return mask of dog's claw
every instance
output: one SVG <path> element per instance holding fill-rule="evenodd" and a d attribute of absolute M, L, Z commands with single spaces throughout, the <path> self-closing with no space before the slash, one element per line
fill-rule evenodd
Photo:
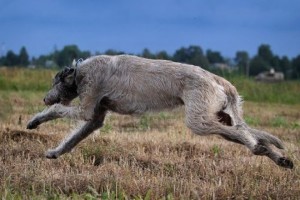
<path fill-rule="evenodd" d="M 278 165 L 282 167 L 289 168 L 289 169 L 293 169 L 294 164 L 293 163 L 292 161 L 285 157 L 282 157 L 278 159 L 277 164 Z"/>
<path fill-rule="evenodd" d="M 59 157 L 58 153 L 54 150 L 48 150 L 45 155 L 47 157 L 45 158 L 52 159 L 57 159 Z"/>
<path fill-rule="evenodd" d="M 27 126 L 27 129 L 36 129 L 40 123 L 38 120 L 32 120 L 34 121 L 30 121 Z"/>

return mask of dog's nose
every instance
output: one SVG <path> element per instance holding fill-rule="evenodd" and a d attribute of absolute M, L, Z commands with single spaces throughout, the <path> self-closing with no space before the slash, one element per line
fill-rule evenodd
<path fill-rule="evenodd" d="M 47 103 L 46 102 L 46 98 L 43 99 L 43 100 L 46 105 Z"/>

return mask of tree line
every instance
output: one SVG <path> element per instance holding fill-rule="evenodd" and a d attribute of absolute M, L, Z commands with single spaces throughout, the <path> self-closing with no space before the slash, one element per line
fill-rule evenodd
<path fill-rule="evenodd" d="M 220 70 L 224 71 L 225 70 L 247 76 L 254 76 L 261 72 L 269 70 L 273 68 L 277 71 L 282 71 L 287 79 L 300 79 L 300 55 L 290 59 L 286 56 L 280 57 L 272 52 L 270 45 L 263 44 L 258 47 L 256 55 L 250 57 L 247 51 L 237 51 L 235 57 L 231 59 L 223 57 L 220 52 L 209 49 L 204 53 L 203 49 L 199 46 L 194 45 L 178 48 L 172 56 L 165 51 L 161 51 L 154 53 L 146 48 L 138 55 L 146 58 L 172 60 L 178 62 L 186 63 L 200 66 L 203 68 L 220 74 Z M 83 58 L 84 59 L 89 57 L 93 54 L 89 51 L 82 51 L 75 45 L 68 45 L 59 50 L 55 50 L 47 55 L 42 55 L 38 57 L 34 57 L 30 58 L 25 47 L 21 48 L 18 54 L 17 54 L 10 50 L 4 56 L 0 57 L 0 66 L 15 67 L 15 66 L 26 67 L 30 66 L 45 67 L 55 67 L 60 68 L 69 65 L 73 59 Z M 102 53 L 96 51 L 94 55 L 104 54 L 109 55 L 116 55 L 125 54 L 125 52 L 110 49 Z M 220 66 L 220 63 L 227 67 L 221 69 L 216 66 Z"/>

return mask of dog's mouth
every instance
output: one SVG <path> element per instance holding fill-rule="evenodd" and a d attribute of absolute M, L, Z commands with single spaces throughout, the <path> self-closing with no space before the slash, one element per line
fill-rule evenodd
<path fill-rule="evenodd" d="M 51 106 L 52 105 L 60 102 L 60 100 L 58 99 L 54 101 L 50 101 L 49 99 L 45 98 L 44 97 L 44 102 L 46 106 Z"/>
<path fill-rule="evenodd" d="M 70 101 L 65 101 L 67 100 L 63 101 L 63 100 L 58 103 L 61 103 L 63 105 L 68 106 L 70 103 Z"/>

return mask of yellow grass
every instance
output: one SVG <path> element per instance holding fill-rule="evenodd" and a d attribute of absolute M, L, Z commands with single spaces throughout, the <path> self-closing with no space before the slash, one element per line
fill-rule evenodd
<path fill-rule="evenodd" d="M 0 108 L 5 110 L 0 117 L 0 193 L 3 199 L 131 199 L 300 199 L 300 105 L 288 105 L 253 103 L 245 103 L 245 115 L 248 122 L 252 125 L 270 132 L 284 140 L 288 155 L 294 162 L 295 168 L 291 170 L 280 168 L 267 158 L 252 155 L 245 147 L 228 142 L 216 136 L 201 137 L 193 134 L 184 126 L 184 116 L 182 108 L 169 112 L 145 115 L 141 118 L 111 114 L 106 120 L 105 126 L 77 146 L 73 152 L 64 155 L 56 160 L 46 160 L 43 153 L 49 148 L 55 147 L 76 124 L 68 120 L 57 120 L 41 125 L 37 130 L 31 131 L 25 129 L 27 121 L 32 117 L 33 113 L 43 109 L 42 101 L 43 93 L 7 92 L 0 91 Z"/>

